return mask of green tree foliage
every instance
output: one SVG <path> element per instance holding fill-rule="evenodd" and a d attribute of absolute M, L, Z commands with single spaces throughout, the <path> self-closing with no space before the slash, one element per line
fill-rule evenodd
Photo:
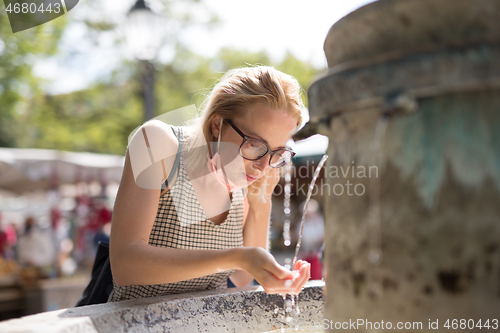
<path fill-rule="evenodd" d="M 46 23 L 14 34 L 11 29 L 5 8 L 0 1 L 0 146 L 15 147 L 31 147 L 112 152 L 123 152 L 123 142 L 112 141 L 116 137 L 126 137 L 125 133 L 135 127 L 140 113 L 140 101 L 135 94 L 137 87 L 135 81 L 131 80 L 127 83 L 117 84 L 116 76 L 109 77 L 106 72 L 98 83 L 84 91 L 58 96 L 45 96 L 42 91 L 43 80 L 34 76 L 32 70 L 36 62 L 60 54 L 58 44 L 66 28 L 72 25 L 85 28 L 82 39 L 99 49 L 104 35 L 104 43 L 109 43 L 111 37 L 117 54 L 121 52 L 125 43 L 123 34 L 117 33 L 120 22 L 103 11 L 101 0 L 89 0 L 79 3 L 77 7 L 68 14 Z M 175 45 L 182 45 L 175 33 L 185 26 L 200 24 L 209 28 L 218 21 L 216 17 L 200 0 L 176 2 L 168 0 L 159 0 L 155 9 L 169 19 L 166 40 Z M 65 61 L 78 56 L 85 58 L 85 50 L 77 46 L 70 50 Z M 117 76 L 127 76 L 127 70 L 133 71 L 133 66 L 124 61 Z"/>
<path fill-rule="evenodd" d="M 29 134 L 20 141 L 22 147 L 43 148 L 76 151 L 86 151 L 121 154 L 125 152 L 127 135 L 137 126 L 138 119 L 142 117 L 141 101 L 138 96 L 134 96 L 137 87 L 131 81 L 121 85 L 99 83 L 88 89 L 67 94 L 57 95 L 39 95 L 30 102 L 31 110 L 30 115 L 27 119 L 27 125 L 30 129 Z"/>
<path fill-rule="evenodd" d="M 65 15 L 42 25 L 13 34 L 7 15 L 2 3 L 0 13 L 0 146 L 14 146 L 19 138 L 27 133 L 22 130 L 23 116 L 20 112 L 26 111 L 25 100 L 39 93 L 40 80 L 33 76 L 32 69 L 36 58 L 54 54 L 57 50 L 57 44 L 67 23 Z"/>
<path fill-rule="evenodd" d="M 27 122 L 32 129 L 21 145 L 28 147 L 121 154 L 125 152 L 129 135 L 133 129 L 142 123 L 143 113 L 140 89 L 139 73 L 136 72 L 125 84 L 99 83 L 85 90 L 62 95 L 50 96 L 38 96 L 29 102 L 30 116 Z M 173 61 L 166 65 L 157 65 L 157 79 L 155 92 L 156 100 L 156 114 L 158 115 L 193 104 L 199 107 L 210 89 L 228 69 L 252 65 L 272 65 L 266 53 L 252 53 L 228 49 L 223 49 L 214 59 L 205 59 L 184 49 L 179 49 Z M 299 60 L 289 54 L 276 68 L 296 77 L 305 90 L 318 71 L 308 63 Z M 134 72 L 135 64 L 125 63 L 121 70 Z"/>
<path fill-rule="evenodd" d="M 139 73 L 137 63 L 124 60 L 111 75 L 104 75 L 95 83 L 87 89 L 66 94 L 50 95 L 42 91 L 43 80 L 34 76 L 32 69 L 37 60 L 59 54 L 58 44 L 65 29 L 74 23 L 87 28 L 84 37 L 96 47 L 100 47 L 100 36 L 112 37 L 118 53 L 124 45 L 123 35 L 113 33 L 118 29 L 118 22 L 112 21 L 103 13 L 101 0 L 90 0 L 80 4 L 72 13 L 77 15 L 65 15 L 45 24 L 13 34 L 5 11 L 0 11 L 0 146 L 40 148 L 121 154 L 125 152 L 129 134 L 143 122 L 143 111 Z M 263 52 L 254 53 L 230 49 L 222 49 L 214 59 L 206 59 L 189 51 L 176 34 L 185 26 L 200 24 L 208 28 L 217 22 L 216 16 L 199 0 L 176 2 L 160 0 L 161 12 L 168 18 L 169 35 L 165 37 L 176 50 L 176 56 L 170 64 L 156 64 L 156 114 L 160 115 L 179 108 L 194 104 L 199 107 L 210 89 L 228 69 L 252 65 L 274 65 L 269 57 Z M 305 90 L 317 71 L 310 64 L 300 61 L 289 53 L 281 63 L 274 64 L 276 68 L 295 76 Z M 69 50 L 74 57 L 81 49 Z M 186 119 L 177 119 L 178 123 Z"/>
<path fill-rule="evenodd" d="M 25 118 L 26 124 L 30 129 L 29 134 L 19 141 L 20 146 L 27 147 L 123 154 L 126 148 L 128 136 L 134 128 L 142 123 L 143 112 L 140 91 L 139 73 L 135 73 L 125 84 L 107 83 L 99 83 L 85 90 L 55 96 L 45 95 L 34 96 L 25 107 L 30 110 Z M 165 65 L 157 65 L 156 100 L 156 114 L 158 115 L 193 104 L 199 107 L 207 94 L 224 72 L 231 68 L 260 64 L 271 65 L 269 58 L 265 53 L 252 53 L 227 49 L 221 50 L 219 55 L 213 59 L 205 59 L 184 49 L 180 49 L 171 64 Z M 309 64 L 301 61 L 289 54 L 276 68 L 295 76 L 305 90 L 318 71 Z M 125 62 L 121 70 L 134 70 L 135 64 Z"/>

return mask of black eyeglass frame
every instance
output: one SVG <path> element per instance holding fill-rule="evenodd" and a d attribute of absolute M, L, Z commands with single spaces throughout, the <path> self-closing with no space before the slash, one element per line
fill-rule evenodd
<path fill-rule="evenodd" d="M 275 150 L 271 150 L 267 143 L 260 139 L 249 136 L 245 134 L 238 128 L 233 124 L 231 120 L 223 118 L 223 120 L 227 122 L 243 139 L 243 141 L 239 148 L 238 152 L 240 156 L 247 160 L 253 161 L 257 161 L 263 158 L 269 154 L 271 154 L 271 158 L 269 160 L 269 165 L 273 168 L 278 168 L 283 167 L 286 163 L 276 166 L 271 165 L 271 161 L 273 157 L 273 155 L 280 151 L 287 151 L 291 153 L 290 161 L 296 154 L 294 151 L 288 148 L 280 148 Z M 267 149 L 265 153 L 261 156 L 255 159 L 251 159 L 246 157 L 242 155 L 241 150 L 242 147 L 248 139 L 256 140 L 263 143 Z"/>

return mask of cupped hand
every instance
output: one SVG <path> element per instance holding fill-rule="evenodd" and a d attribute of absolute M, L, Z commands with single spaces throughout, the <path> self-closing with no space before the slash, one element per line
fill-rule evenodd
<path fill-rule="evenodd" d="M 295 265 L 293 273 L 294 273 L 295 277 L 293 280 L 291 287 L 291 291 L 290 294 L 299 294 L 301 291 L 306 282 L 310 279 L 310 271 L 311 265 L 307 262 L 302 260 L 298 260 Z"/>
<path fill-rule="evenodd" d="M 309 280 L 310 274 L 310 264 L 304 261 L 300 260 L 296 263 L 296 268 L 293 272 L 280 265 L 270 253 L 262 248 L 258 247 L 246 248 L 246 254 L 243 259 L 242 267 L 255 278 L 256 281 L 263 287 L 265 292 L 269 294 L 279 294 L 283 295 L 290 294 L 299 294 L 305 283 Z"/>

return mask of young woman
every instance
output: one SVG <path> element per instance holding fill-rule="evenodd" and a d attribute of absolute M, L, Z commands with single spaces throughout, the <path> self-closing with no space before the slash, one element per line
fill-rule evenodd
<path fill-rule="evenodd" d="M 114 208 L 110 244 L 110 256 L 114 288 L 108 301 L 114 301 L 226 287 L 227 277 L 237 286 L 246 286 L 255 278 L 267 293 L 298 294 L 310 276 L 310 264 L 300 260 L 292 272 L 278 264 L 267 248 L 272 193 L 279 179 L 278 169 L 294 154 L 285 144 L 303 121 L 300 88 L 295 79 L 270 67 L 259 66 L 234 70 L 227 73 L 215 87 L 207 98 L 200 118 L 188 127 L 175 127 L 156 120 L 145 122 L 133 136 L 128 146 L 123 174 Z"/>

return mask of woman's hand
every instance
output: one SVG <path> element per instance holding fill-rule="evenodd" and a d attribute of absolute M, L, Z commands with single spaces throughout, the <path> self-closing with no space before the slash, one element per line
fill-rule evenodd
<path fill-rule="evenodd" d="M 263 287 L 266 293 L 273 294 L 285 294 L 290 292 L 291 290 L 289 281 L 293 281 L 295 274 L 291 271 L 280 265 L 276 261 L 274 257 L 267 251 L 260 247 L 247 247 L 242 249 L 244 249 L 240 264 L 242 269 L 243 269 L 253 276 L 258 283 Z"/>
<path fill-rule="evenodd" d="M 310 269 L 311 265 L 307 262 L 302 260 L 298 260 L 295 265 L 294 271 L 293 271 L 296 276 L 293 282 L 291 287 L 292 291 L 291 293 L 294 294 L 299 294 L 301 291 L 306 282 L 310 279 Z"/>
<path fill-rule="evenodd" d="M 280 178 L 279 172 L 279 168 L 272 168 L 268 173 L 263 176 L 252 183 L 248 188 L 248 199 L 250 206 L 257 204 L 261 204 L 264 199 L 268 202 L 270 202 L 274 189 L 278 183 Z"/>
<path fill-rule="evenodd" d="M 310 264 L 301 260 L 297 262 L 296 267 L 297 269 L 293 272 L 278 264 L 273 256 L 267 251 L 260 247 L 243 248 L 244 250 L 240 265 L 242 268 L 252 275 L 263 288 L 266 293 L 271 294 L 279 294 L 283 295 L 290 294 L 299 294 L 304 284 L 309 280 L 310 274 Z"/>

